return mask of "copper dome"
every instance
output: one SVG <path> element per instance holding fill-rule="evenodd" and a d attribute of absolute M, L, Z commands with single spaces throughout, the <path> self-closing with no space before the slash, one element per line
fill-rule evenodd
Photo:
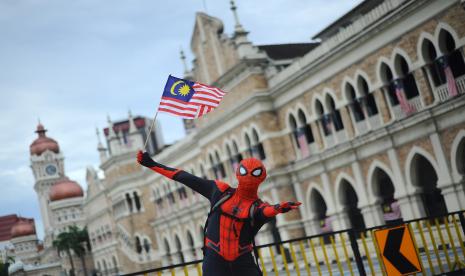
<path fill-rule="evenodd" d="M 13 238 L 17 237 L 24 236 L 32 235 L 36 233 L 34 223 L 32 220 L 26 219 L 20 219 L 11 229 L 11 237 Z"/>
<path fill-rule="evenodd" d="M 83 195 L 83 191 L 81 187 L 77 182 L 69 180 L 70 179 L 66 178 L 62 180 L 57 182 L 52 186 L 50 190 L 49 195 L 51 201 L 55 201 L 70 198 L 78 197 L 82 197 Z"/>
<path fill-rule="evenodd" d="M 39 123 L 35 132 L 37 132 L 39 137 L 35 140 L 33 142 L 30 146 L 30 154 L 33 155 L 40 155 L 47 150 L 50 150 L 56 153 L 60 152 L 59 151 L 59 146 L 57 142 L 53 139 L 50 138 L 46 136 L 45 132 L 47 131 L 41 123 Z"/>

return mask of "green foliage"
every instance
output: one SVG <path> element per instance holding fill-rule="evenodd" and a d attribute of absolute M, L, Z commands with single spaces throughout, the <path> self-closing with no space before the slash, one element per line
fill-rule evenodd
<path fill-rule="evenodd" d="M 53 246 L 57 249 L 58 253 L 62 252 L 66 252 L 69 258 L 72 269 L 74 272 L 74 266 L 71 255 L 71 250 L 74 254 L 82 259 L 86 253 L 86 247 L 90 250 L 90 243 L 88 233 L 86 228 L 82 229 L 76 226 L 70 226 L 67 232 L 61 232 L 53 242 Z"/>

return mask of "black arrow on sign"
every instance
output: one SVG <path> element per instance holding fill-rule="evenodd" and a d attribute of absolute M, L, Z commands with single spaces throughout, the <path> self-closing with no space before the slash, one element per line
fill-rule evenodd
<path fill-rule="evenodd" d="M 404 228 L 400 228 L 389 230 L 387 238 L 385 247 L 383 253 L 384 257 L 391 262 L 391 263 L 401 274 L 405 274 L 415 272 L 419 270 L 400 252 L 400 248 L 402 243 L 402 239 L 404 234 L 405 228 Z"/>

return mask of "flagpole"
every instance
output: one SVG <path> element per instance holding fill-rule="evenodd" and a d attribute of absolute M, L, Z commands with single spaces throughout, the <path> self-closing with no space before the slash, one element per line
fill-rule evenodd
<path fill-rule="evenodd" d="M 156 112 L 150 127 L 146 140 L 144 144 L 144 151 L 146 151 L 146 149 L 147 143 L 149 139 L 153 128 L 155 124 L 158 113 L 158 109 L 157 112 Z"/>

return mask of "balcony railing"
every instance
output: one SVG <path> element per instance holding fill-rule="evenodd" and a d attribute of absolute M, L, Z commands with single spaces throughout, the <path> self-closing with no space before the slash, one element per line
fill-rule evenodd
<path fill-rule="evenodd" d="M 369 127 L 367 121 L 368 120 L 362 120 L 358 122 L 355 122 L 355 125 L 358 135 L 361 135 L 369 131 Z"/>
<path fill-rule="evenodd" d="M 393 112 L 396 119 L 401 119 L 406 117 L 416 112 L 420 111 L 424 109 L 423 105 L 421 101 L 421 97 L 420 96 L 416 96 L 416 97 L 410 99 L 408 102 L 414 109 L 414 111 L 413 112 L 409 114 L 405 113 L 402 109 L 400 104 L 396 105 L 397 106 L 392 107 Z"/>
<path fill-rule="evenodd" d="M 448 100 L 452 97 L 449 94 L 448 86 L 447 83 L 446 83 L 434 88 L 434 95 L 436 99 L 440 102 L 443 102 Z M 465 75 L 464 75 L 455 79 L 457 88 L 459 94 L 465 94 Z"/>
<path fill-rule="evenodd" d="M 381 127 L 382 126 L 382 122 L 380 113 L 373 115 L 369 117 L 368 116 L 368 121 L 371 129 L 373 130 Z"/>

